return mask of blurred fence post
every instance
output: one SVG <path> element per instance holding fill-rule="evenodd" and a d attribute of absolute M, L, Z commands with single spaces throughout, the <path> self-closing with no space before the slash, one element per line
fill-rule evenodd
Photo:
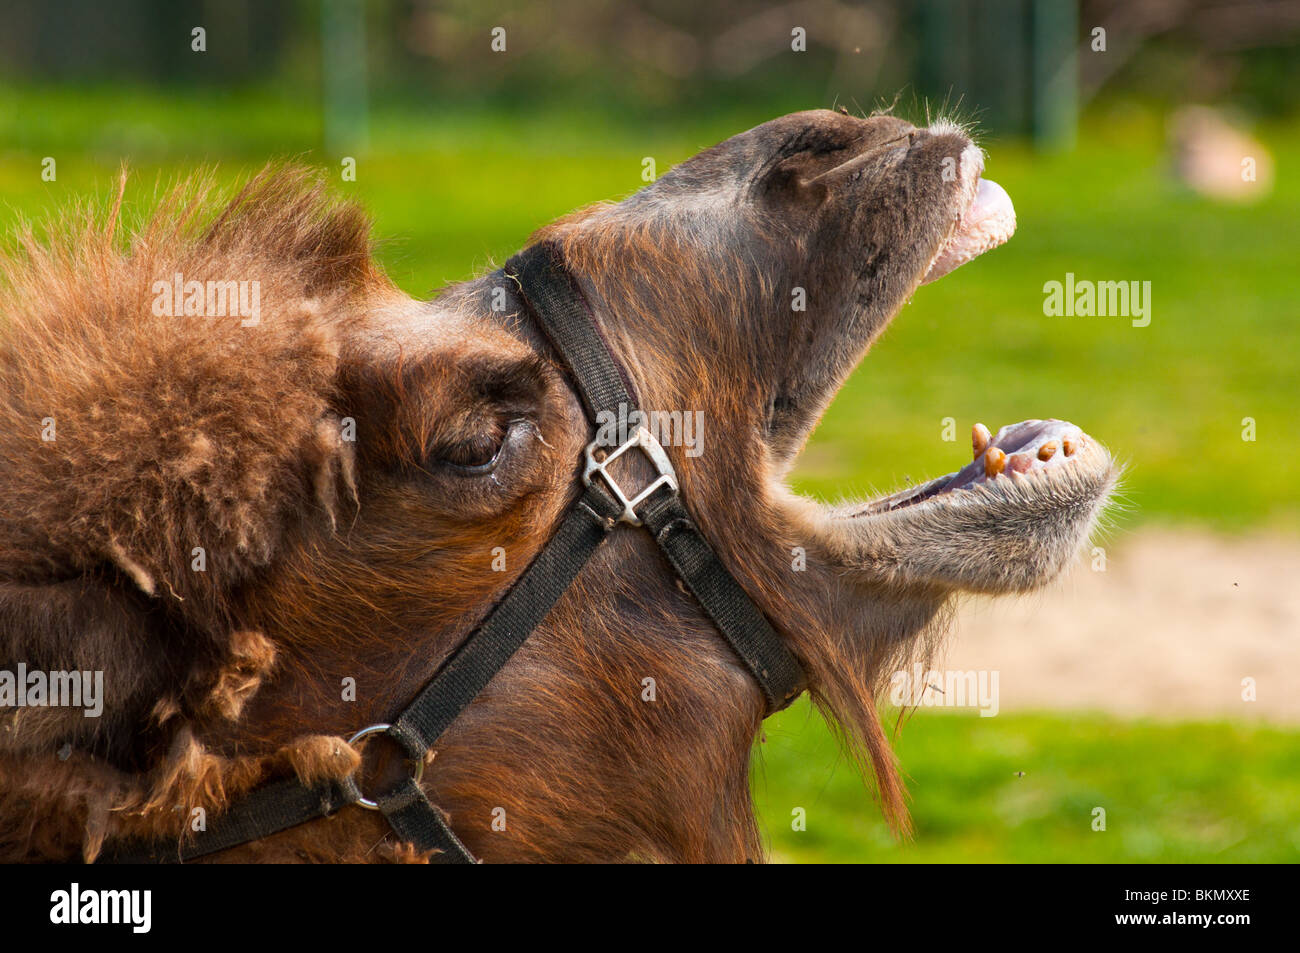
<path fill-rule="evenodd" d="M 364 0 L 322 0 L 321 23 L 324 143 L 327 151 L 336 156 L 365 149 L 368 136 L 368 103 L 366 59 L 365 9 Z"/>
<path fill-rule="evenodd" d="M 918 0 L 915 22 L 919 36 L 917 67 L 918 83 L 923 93 L 949 111 L 978 118 L 982 127 L 999 133 L 1030 134 L 1038 148 L 1071 148 L 1074 142 L 1078 108 L 1077 44 L 1078 16 L 1076 0 Z"/>
<path fill-rule="evenodd" d="M 1078 13 L 1076 3 L 1059 0 L 1034 0 L 1032 15 L 1033 31 L 1032 48 L 1032 132 L 1036 147 L 1050 149 L 1071 149 L 1075 142 L 1078 106 Z"/>

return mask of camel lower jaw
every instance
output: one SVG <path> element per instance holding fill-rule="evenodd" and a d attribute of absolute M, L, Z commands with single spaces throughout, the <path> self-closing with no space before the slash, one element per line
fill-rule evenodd
<path fill-rule="evenodd" d="M 877 499 L 856 510 L 852 515 L 867 517 L 941 501 L 957 504 L 978 505 L 987 493 L 993 495 L 1007 483 L 1016 489 L 1048 501 L 1062 480 L 1108 486 L 1115 470 L 1111 456 L 1099 443 L 1076 426 L 1065 421 L 1049 419 L 1027 421 L 1003 427 L 994 436 L 979 423 L 972 430 L 973 460 L 962 469 Z"/>

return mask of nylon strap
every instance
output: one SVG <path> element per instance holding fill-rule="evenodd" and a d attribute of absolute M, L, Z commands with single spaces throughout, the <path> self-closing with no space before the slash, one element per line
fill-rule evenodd
<path fill-rule="evenodd" d="M 607 492 L 594 483 L 571 508 L 558 530 L 476 632 L 461 647 L 400 716 L 389 733 L 414 757 L 423 757 L 452 722 L 484 688 L 546 616 L 614 526 L 620 508 Z"/>
<path fill-rule="evenodd" d="M 411 778 L 407 778 L 395 789 L 379 801 L 380 809 L 394 831 L 402 841 L 412 844 L 418 851 L 434 851 L 432 860 L 449 863 L 474 863 L 478 862 L 450 828 L 443 812 L 429 801 L 420 786 Z"/>
<path fill-rule="evenodd" d="M 551 243 L 540 243 L 514 256 L 505 264 L 504 273 L 516 282 L 520 295 L 535 321 L 562 356 L 592 421 L 602 412 L 618 413 L 621 406 L 626 414 L 635 408 L 629 383 L 612 357 L 586 301 Z"/>
<path fill-rule="evenodd" d="M 656 494 L 640 510 L 640 517 L 669 561 L 762 689 L 769 713 L 784 709 L 798 697 L 805 685 L 802 667 L 780 637 L 718 558 L 691 517 L 677 494 Z"/>
<path fill-rule="evenodd" d="M 760 686 L 770 713 L 786 708 L 805 688 L 805 678 L 801 665 L 709 545 L 677 493 L 657 493 L 642 505 L 639 515 L 661 549 Z M 638 408 L 629 396 L 631 388 L 606 344 L 584 297 L 574 283 L 557 249 L 549 243 L 539 243 L 510 258 L 504 269 L 505 274 L 514 278 L 534 319 L 563 357 L 593 421 L 602 413 L 620 415 Z"/>
<path fill-rule="evenodd" d="M 254 791 L 226 812 L 212 819 L 207 828 L 191 841 L 179 840 L 133 841 L 107 847 L 97 862 L 114 864 L 181 863 L 272 835 L 314 819 L 331 816 L 341 808 L 356 801 L 358 794 L 355 785 L 328 785 L 308 787 L 293 779 L 271 783 Z"/>
<path fill-rule="evenodd" d="M 451 656 L 386 732 L 413 758 L 423 760 L 447 728 L 482 691 L 543 620 L 616 525 L 623 508 L 599 481 L 593 481 L 573 504 L 553 536 L 479 626 Z M 640 505 L 637 516 L 763 691 L 768 713 L 785 707 L 804 689 L 804 673 L 796 658 L 713 551 L 676 491 L 663 487 Z M 503 273 L 515 281 L 525 307 L 567 364 L 592 423 L 604 412 L 629 413 L 636 409 L 630 384 L 609 350 L 583 296 L 553 246 L 545 242 L 531 247 L 508 261 Z M 101 857 L 106 862 L 179 862 L 215 853 L 331 814 L 362 797 L 354 780 L 313 789 L 293 780 L 277 782 L 257 790 L 217 819 L 192 842 L 163 841 L 112 848 Z M 443 862 L 474 863 L 475 859 L 413 778 L 408 778 L 376 799 L 379 808 L 399 838 Z"/>

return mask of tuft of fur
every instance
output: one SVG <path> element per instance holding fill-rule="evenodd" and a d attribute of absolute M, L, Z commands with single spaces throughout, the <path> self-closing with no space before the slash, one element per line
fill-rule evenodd
<path fill-rule="evenodd" d="M 167 191 L 150 218 L 129 229 L 121 217 L 126 175 L 106 216 L 88 208 L 68 214 L 42 237 L 23 227 L 0 267 L 0 666 L 105 672 L 106 713 L 97 720 L 75 709 L 38 708 L 0 712 L 0 860 L 64 857 L 72 847 L 92 861 L 107 837 L 183 836 L 193 809 L 215 813 L 269 775 L 291 770 L 308 779 L 345 775 L 357 765 L 356 754 L 338 738 L 311 738 L 252 756 L 222 754 L 220 725 L 235 723 L 276 668 L 276 647 L 264 633 L 238 624 L 237 594 L 282 553 L 287 532 L 313 512 L 324 511 L 331 525 L 356 499 L 355 463 L 330 406 L 343 336 L 363 301 L 382 300 L 396 293 L 372 262 L 368 220 L 356 206 L 331 198 L 319 176 L 298 168 L 269 166 L 224 200 L 206 175 Z M 188 281 L 257 281 L 261 319 L 157 314 L 155 285 L 179 276 Z"/>
<path fill-rule="evenodd" d="M 0 262 L 0 462 L 0 577 L 50 578 L 115 567 L 124 573 L 148 596 L 158 596 L 196 624 L 225 619 L 223 594 L 270 562 L 300 493 L 302 451 L 310 447 L 325 468 L 321 428 L 338 359 L 338 322 L 349 314 L 345 304 L 376 282 L 364 216 L 354 207 L 339 204 L 301 171 L 273 168 L 256 177 L 209 222 L 210 184 L 202 180 L 168 194 L 152 219 L 133 234 L 123 234 L 118 215 L 125 179 L 107 224 L 85 217 L 67 220 L 43 243 L 26 229 L 18 236 L 18 252 Z M 256 281 L 260 284 L 261 316 L 257 326 L 243 326 L 242 318 L 154 315 L 155 282 L 171 282 L 178 273 L 186 281 Z M 208 576 L 191 570 L 194 548 L 205 549 Z M 319 489 L 333 501 L 327 480 Z"/>

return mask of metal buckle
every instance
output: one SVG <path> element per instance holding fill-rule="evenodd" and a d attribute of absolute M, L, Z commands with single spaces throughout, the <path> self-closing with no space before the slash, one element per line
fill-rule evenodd
<path fill-rule="evenodd" d="M 348 745 L 353 745 L 359 740 L 373 734 L 390 731 L 392 724 L 380 723 L 369 726 L 355 733 L 348 741 Z M 415 766 L 413 771 L 412 778 L 418 785 L 421 781 L 424 774 L 425 765 L 423 760 L 407 758 L 408 761 L 413 761 Z M 359 795 L 355 803 L 359 806 L 369 810 L 380 810 L 378 802 Z"/>
<path fill-rule="evenodd" d="M 585 486 L 590 486 L 594 475 L 598 473 L 623 508 L 618 520 L 640 527 L 643 523 L 634 509 L 662 486 L 667 486 L 675 492 L 679 488 L 674 468 L 661 445 L 645 427 L 639 427 L 635 435 L 616 448 L 610 450 L 602 460 L 597 460 L 594 453 L 599 449 L 605 449 L 594 439 L 585 449 L 586 463 L 582 478 Z M 657 470 L 658 477 L 633 497 L 629 498 L 606 468 L 620 456 L 633 447 L 640 448 Z"/>

